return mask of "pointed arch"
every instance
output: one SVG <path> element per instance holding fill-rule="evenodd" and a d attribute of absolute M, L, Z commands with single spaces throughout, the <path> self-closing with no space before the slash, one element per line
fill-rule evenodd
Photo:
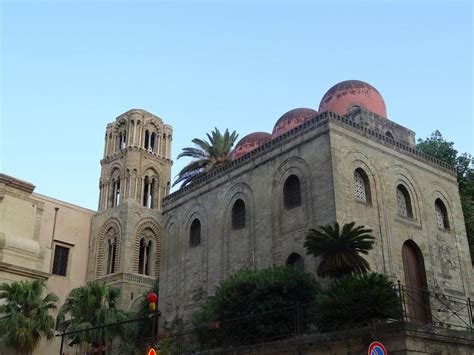
<path fill-rule="evenodd" d="M 97 279 L 109 273 L 113 273 L 118 272 L 120 264 L 121 231 L 121 226 L 119 221 L 116 218 L 106 221 L 100 230 L 97 239 L 97 244 L 96 248 L 97 252 L 96 259 L 96 270 L 95 275 Z"/>
<path fill-rule="evenodd" d="M 161 251 L 162 241 L 162 234 L 161 229 L 157 222 L 149 217 L 139 222 L 134 234 L 133 251 L 133 272 L 135 273 L 158 277 L 160 270 Z"/>

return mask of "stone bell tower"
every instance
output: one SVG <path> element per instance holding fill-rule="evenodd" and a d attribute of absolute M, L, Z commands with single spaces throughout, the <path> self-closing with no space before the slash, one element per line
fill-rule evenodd
<path fill-rule="evenodd" d="M 144 110 L 133 109 L 117 117 L 115 122 L 107 124 L 105 136 L 104 155 L 101 161 L 101 174 L 99 186 L 100 192 L 98 210 L 92 221 L 88 269 L 88 280 L 100 280 L 121 290 L 121 309 L 133 309 L 142 293 L 150 289 L 159 277 L 162 232 L 161 199 L 169 193 L 172 166 L 171 155 L 172 127 L 163 123 L 162 119 Z"/>

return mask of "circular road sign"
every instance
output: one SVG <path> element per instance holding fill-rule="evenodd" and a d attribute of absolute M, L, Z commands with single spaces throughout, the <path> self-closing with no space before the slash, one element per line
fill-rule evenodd
<path fill-rule="evenodd" d="M 369 346 L 368 351 L 368 355 L 387 355 L 387 351 L 383 344 L 377 341 L 373 341 Z"/>

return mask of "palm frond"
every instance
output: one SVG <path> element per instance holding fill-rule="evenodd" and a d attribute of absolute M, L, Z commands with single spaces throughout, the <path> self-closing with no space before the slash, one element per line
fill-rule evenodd
<path fill-rule="evenodd" d="M 185 147 L 178 156 L 178 159 L 184 157 L 189 157 L 194 159 L 179 172 L 176 177 L 173 186 L 181 183 L 181 187 L 187 186 L 200 177 L 203 176 L 215 168 L 226 164 L 231 161 L 232 148 L 239 136 L 234 130 L 231 134 L 227 128 L 223 135 L 217 127 L 214 130 L 206 134 L 207 139 L 194 138 L 192 142 L 196 147 Z"/>
<path fill-rule="evenodd" d="M 345 275 L 353 273 L 359 274 L 364 273 L 370 270 L 370 265 L 360 254 L 367 255 L 369 251 L 373 246 L 375 239 L 371 234 L 372 230 L 361 226 L 354 227 L 356 222 L 347 223 L 341 228 L 337 222 L 332 225 L 328 225 L 320 226 L 315 229 L 310 229 L 307 234 L 304 245 L 308 255 L 312 255 L 316 257 L 321 257 L 320 263 L 317 269 L 318 276 L 323 277 L 339 278 Z"/>

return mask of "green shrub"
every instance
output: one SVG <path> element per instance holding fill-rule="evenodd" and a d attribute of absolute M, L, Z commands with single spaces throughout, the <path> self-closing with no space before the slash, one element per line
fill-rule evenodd
<path fill-rule="evenodd" d="M 216 292 L 215 296 L 209 299 L 193 316 L 193 325 L 200 328 L 197 339 L 200 344 L 208 347 L 221 345 L 225 342 L 238 343 L 250 342 L 254 340 L 275 338 L 294 333 L 296 322 L 295 306 L 307 304 L 313 301 L 320 288 L 311 275 L 310 275 L 289 267 L 277 267 L 261 270 L 242 270 L 221 283 Z M 299 324 L 303 327 L 307 325 L 310 319 L 308 313 L 300 313 Z M 209 323 L 220 322 L 215 329 L 209 329 Z"/>
<path fill-rule="evenodd" d="M 335 280 L 328 290 L 319 293 L 316 298 L 315 305 L 315 320 L 320 330 L 325 332 L 357 327 L 366 326 L 375 321 L 380 321 L 392 318 L 399 319 L 401 311 L 398 294 L 392 283 L 385 275 L 374 273 L 368 273 L 370 274 L 350 275 L 339 280 Z"/>

